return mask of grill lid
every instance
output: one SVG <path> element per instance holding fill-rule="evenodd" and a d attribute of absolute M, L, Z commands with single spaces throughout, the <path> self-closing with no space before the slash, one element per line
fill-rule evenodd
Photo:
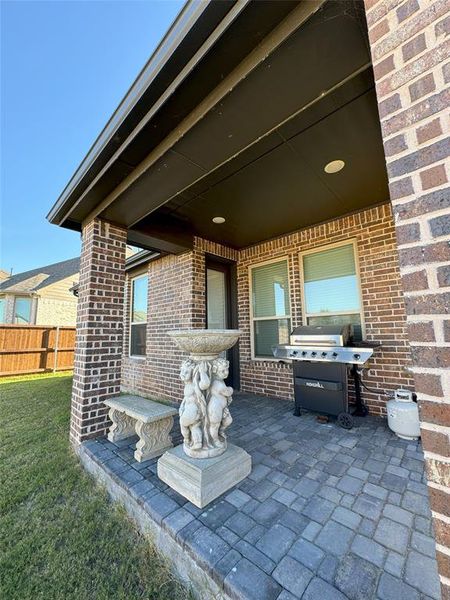
<path fill-rule="evenodd" d="M 351 324 L 344 325 L 310 326 L 299 326 L 293 329 L 290 338 L 291 345 L 304 346 L 346 346 L 353 335 L 353 329 Z"/>

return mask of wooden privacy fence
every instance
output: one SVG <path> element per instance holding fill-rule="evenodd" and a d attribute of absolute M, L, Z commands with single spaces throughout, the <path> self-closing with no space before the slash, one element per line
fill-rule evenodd
<path fill-rule="evenodd" d="M 53 372 L 72 369 L 74 358 L 75 334 L 75 327 L 59 327 L 23 325 L 0 325 L 0 377 L 5 376 L 46 372 Z"/>

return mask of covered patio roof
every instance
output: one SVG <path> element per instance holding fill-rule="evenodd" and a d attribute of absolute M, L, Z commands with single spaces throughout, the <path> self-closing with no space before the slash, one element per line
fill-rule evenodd
<path fill-rule="evenodd" d="M 128 229 L 129 242 L 154 250 L 179 253 L 192 247 L 194 235 L 240 248 L 389 200 L 388 187 L 363 5 L 352 0 L 333 2 L 323 0 L 257 3 L 244 1 L 238 2 L 188 2 L 49 214 L 50 222 L 78 230 L 84 221 L 96 216 Z M 333 174 L 324 173 L 326 163 L 338 159 L 345 162 L 344 170 Z M 218 215 L 226 220 L 219 226 L 211 220 Z"/>

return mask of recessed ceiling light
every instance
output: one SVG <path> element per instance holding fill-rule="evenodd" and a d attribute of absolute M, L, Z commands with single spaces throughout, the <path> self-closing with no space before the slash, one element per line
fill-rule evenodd
<path fill-rule="evenodd" d="M 340 171 L 344 168 L 345 164 L 346 163 L 342 160 L 333 160 L 325 165 L 324 170 L 326 173 L 331 174 L 336 173 Z"/>
<path fill-rule="evenodd" d="M 222 224 L 224 223 L 226 219 L 224 217 L 220 216 L 217 216 L 212 218 L 212 221 L 217 224 Z"/>

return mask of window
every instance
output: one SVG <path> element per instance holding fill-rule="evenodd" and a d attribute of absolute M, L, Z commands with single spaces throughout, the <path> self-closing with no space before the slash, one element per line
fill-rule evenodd
<path fill-rule="evenodd" d="M 304 312 L 306 324 L 313 325 L 337 325 L 349 323 L 354 326 L 355 339 L 361 340 L 362 336 L 362 315 L 359 278 L 357 271 L 355 243 L 346 243 L 320 250 L 304 253 L 302 257 L 304 296 Z"/>
<path fill-rule="evenodd" d="M 27 324 L 31 322 L 31 298 L 25 297 L 16 297 L 14 305 L 14 324 Z"/>
<path fill-rule="evenodd" d="M 147 317 L 148 287 L 148 275 L 142 275 L 131 280 L 131 313 L 130 336 L 130 356 L 145 356 L 146 352 L 146 339 Z"/>
<path fill-rule="evenodd" d="M 262 264 L 251 268 L 251 311 L 253 335 L 253 357 L 258 358 L 273 358 L 272 346 L 277 344 L 288 343 L 290 331 L 290 311 L 288 269 L 288 261 L 284 259 L 280 261 Z"/>

